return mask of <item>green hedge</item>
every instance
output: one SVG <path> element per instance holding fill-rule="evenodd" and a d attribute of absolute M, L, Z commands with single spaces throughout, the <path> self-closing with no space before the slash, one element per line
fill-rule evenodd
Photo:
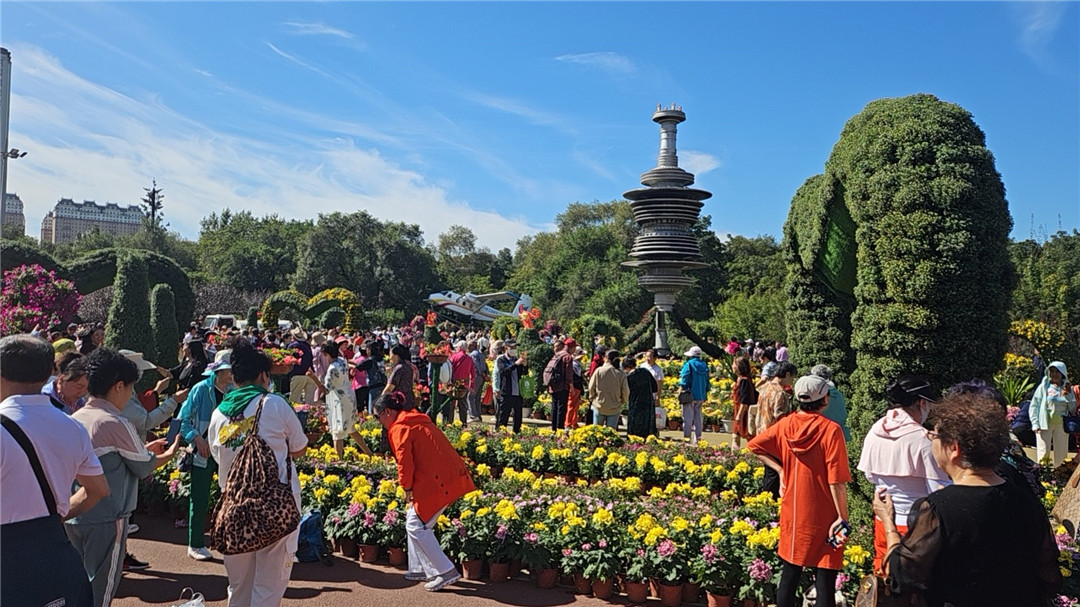
<path fill-rule="evenodd" d="M 156 358 L 150 359 L 160 366 L 168 368 L 175 367 L 178 363 L 178 352 L 180 341 L 180 332 L 176 320 L 174 298 L 171 287 L 166 284 L 158 284 L 152 290 L 150 296 L 150 318 L 153 337 L 155 344 Z"/>
<path fill-rule="evenodd" d="M 885 409 L 884 386 L 904 369 L 925 375 L 937 389 L 976 377 L 989 380 L 1001 365 L 1007 339 L 1009 299 L 1015 280 L 1007 249 L 1012 222 L 1004 195 L 1004 188 L 983 134 L 966 109 L 922 94 L 874 101 L 846 124 L 822 175 L 809 179 L 795 195 L 785 229 L 784 251 L 788 266 L 789 330 L 795 360 L 803 366 L 826 361 L 842 379 L 849 376 L 852 394 L 850 423 L 856 437 L 853 452 L 861 448 L 861 437 Z"/>
<path fill-rule="evenodd" d="M 108 316 L 105 346 L 116 349 L 126 349 L 143 353 L 145 358 L 156 363 L 156 346 L 151 329 L 150 309 L 148 296 L 149 292 L 147 273 L 147 265 L 143 257 L 136 254 L 128 253 L 118 257 L 112 302 Z"/>

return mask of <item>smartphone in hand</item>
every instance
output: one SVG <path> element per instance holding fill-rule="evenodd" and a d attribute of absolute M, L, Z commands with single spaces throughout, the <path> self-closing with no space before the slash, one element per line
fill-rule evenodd
<path fill-rule="evenodd" d="M 835 533 L 826 540 L 833 548 L 838 548 L 846 542 L 851 530 L 850 524 L 846 521 L 842 521 L 840 525 L 836 529 Z"/>

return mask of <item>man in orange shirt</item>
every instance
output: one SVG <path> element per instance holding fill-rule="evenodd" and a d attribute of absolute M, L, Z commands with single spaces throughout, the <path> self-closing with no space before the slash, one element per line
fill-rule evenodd
<path fill-rule="evenodd" d="M 752 439 L 747 446 L 766 466 L 779 474 L 781 499 L 778 553 L 784 564 L 777 594 L 777 607 L 793 607 L 803 567 L 815 568 L 818 607 L 835 607 L 835 580 L 843 565 L 843 550 L 848 518 L 846 484 L 851 478 L 842 429 L 834 422 L 820 414 L 828 402 L 829 385 L 825 379 L 813 375 L 800 378 L 793 389 L 799 406 L 799 411 L 784 416 Z"/>
<path fill-rule="evenodd" d="M 405 397 L 399 392 L 392 392 L 381 396 L 374 406 L 374 413 L 380 422 L 388 431 L 390 445 L 398 465 L 398 483 L 405 491 L 409 507 L 406 514 L 409 570 L 405 577 L 411 581 L 427 581 L 425 589 L 434 593 L 461 578 L 453 564 L 442 550 L 433 530 L 438 517 L 447 506 L 476 488 L 463 461 L 441 430 L 432 422 L 429 416 L 416 410 L 405 410 Z"/>

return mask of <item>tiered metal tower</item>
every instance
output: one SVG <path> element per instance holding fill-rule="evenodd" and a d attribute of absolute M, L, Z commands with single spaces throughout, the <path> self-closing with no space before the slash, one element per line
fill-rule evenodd
<path fill-rule="evenodd" d="M 705 267 L 697 240 L 691 231 L 692 225 L 697 222 L 704 200 L 712 196 L 710 192 L 689 187 L 694 183 L 694 175 L 678 167 L 676 142 L 677 125 L 686 119 L 685 113 L 673 103 L 670 108 L 663 109 L 658 105 L 651 120 L 660 124 L 660 147 L 657 167 L 642 174 L 641 183 L 645 187 L 624 192 L 624 197 L 630 201 L 635 220 L 641 230 L 629 255 L 634 259 L 622 265 L 641 269 L 645 272 L 639 276 L 639 284 L 654 295 L 654 304 L 657 309 L 654 346 L 661 355 L 668 355 L 669 351 L 664 315 L 672 311 L 678 293 L 692 281 L 683 271 Z"/>

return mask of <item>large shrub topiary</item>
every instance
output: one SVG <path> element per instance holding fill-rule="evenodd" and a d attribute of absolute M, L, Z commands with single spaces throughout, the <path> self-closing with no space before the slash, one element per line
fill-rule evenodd
<path fill-rule="evenodd" d="M 966 109 L 922 94 L 909 97 L 874 101 L 846 124 L 821 176 L 810 179 L 795 196 L 785 229 L 785 256 L 788 264 L 789 334 L 796 362 L 804 367 L 820 362 L 830 363 L 842 378 L 849 375 L 852 398 L 850 423 L 856 437 L 853 452 L 861 448 L 861 437 L 885 409 L 884 385 L 904 369 L 923 374 L 938 388 L 976 377 L 989 380 L 1001 364 L 1007 341 L 1009 296 L 1015 279 L 1006 248 L 1012 224 L 1001 180 L 983 134 Z"/>
<path fill-rule="evenodd" d="M 156 345 L 152 334 L 148 293 L 147 265 L 142 255 L 130 253 L 116 257 L 116 277 L 114 283 L 114 295 L 107 322 L 105 346 L 116 349 L 127 349 L 143 353 L 147 359 L 156 362 Z"/>
<path fill-rule="evenodd" d="M 152 290 L 150 296 L 150 313 L 151 325 L 156 351 L 156 358 L 150 359 L 160 366 L 168 368 L 172 368 L 178 364 L 178 352 L 180 341 L 180 332 L 176 321 L 174 297 L 171 287 L 166 284 L 158 284 Z"/>

